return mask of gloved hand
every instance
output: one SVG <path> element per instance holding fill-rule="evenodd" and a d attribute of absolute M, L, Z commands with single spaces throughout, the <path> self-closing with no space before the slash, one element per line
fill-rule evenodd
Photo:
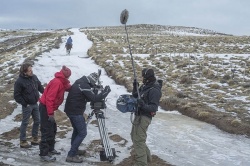
<path fill-rule="evenodd" d="M 137 101 L 138 107 L 142 107 L 140 108 L 144 107 L 145 103 L 142 99 L 138 99 Z"/>
<path fill-rule="evenodd" d="M 50 123 L 55 123 L 54 115 L 49 115 L 48 121 L 52 122 Z"/>
<path fill-rule="evenodd" d="M 109 93 L 111 92 L 110 86 L 105 86 L 104 91 L 104 92 Z"/>
<path fill-rule="evenodd" d="M 133 84 L 133 88 L 136 88 L 136 86 L 139 87 L 139 83 L 135 80 L 137 79 L 134 79 Z"/>
<path fill-rule="evenodd" d="M 102 94 L 103 98 L 106 98 L 108 94 L 109 94 L 111 90 L 109 86 L 105 86 L 104 91 L 103 89 Z"/>

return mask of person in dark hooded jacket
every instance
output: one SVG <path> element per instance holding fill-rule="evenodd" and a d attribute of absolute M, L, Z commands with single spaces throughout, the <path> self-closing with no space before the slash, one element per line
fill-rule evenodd
<path fill-rule="evenodd" d="M 26 137 L 26 131 L 29 121 L 31 114 L 34 121 L 32 129 L 32 139 L 31 144 L 34 145 L 39 145 L 38 134 L 38 130 L 40 122 L 40 117 L 37 103 L 39 98 L 39 92 L 43 93 L 44 89 L 36 75 L 34 75 L 32 69 L 32 65 L 29 63 L 23 63 L 20 68 L 20 74 L 14 85 L 14 98 L 16 102 L 22 105 L 22 122 L 20 128 L 20 147 L 23 148 L 28 148 L 32 146 L 27 142 Z"/>
<path fill-rule="evenodd" d="M 55 73 L 55 78 L 52 79 L 48 84 L 45 89 L 43 94 L 39 100 L 40 104 L 39 103 L 39 108 L 41 120 L 41 128 L 40 126 L 41 134 L 41 140 L 39 148 L 40 148 L 40 154 L 39 154 L 42 161 L 46 161 L 49 162 L 54 161 L 57 159 L 54 157 L 50 155 L 56 154 L 58 155 L 61 153 L 54 149 L 55 147 L 55 137 L 57 130 L 57 125 L 54 118 L 54 112 L 58 110 L 58 108 L 62 103 L 64 99 L 64 95 L 65 91 L 69 91 L 70 87 L 71 87 L 70 82 L 69 80 L 68 80 L 71 75 L 71 70 L 65 66 L 64 65 L 60 71 Z"/>
<path fill-rule="evenodd" d="M 146 144 L 147 134 L 147 130 L 150 124 L 152 119 L 158 110 L 159 103 L 162 93 L 161 94 L 162 81 L 160 80 L 156 80 L 155 74 L 153 69 L 143 69 L 142 72 L 143 81 L 143 85 L 140 86 L 138 90 L 137 89 L 139 84 L 135 80 L 133 84 L 133 96 L 138 99 L 138 109 L 135 114 L 135 116 L 132 127 L 131 136 L 132 141 L 135 152 L 135 166 L 145 166 L 150 162 L 152 161 L 151 154 L 149 149 Z M 138 96 L 138 91 L 139 91 L 140 99 Z"/>
<path fill-rule="evenodd" d="M 93 88 L 98 80 L 99 76 L 95 73 L 92 73 L 88 76 L 84 76 L 77 80 L 75 82 L 72 86 L 67 97 L 64 111 L 65 111 L 71 122 L 73 129 L 73 131 L 71 141 L 71 148 L 68 153 L 68 155 L 65 162 L 69 162 L 80 163 L 84 161 L 76 155 L 83 155 L 84 151 L 85 150 L 80 150 L 78 149 L 83 140 L 86 136 L 87 134 L 87 130 L 84 115 L 83 117 L 84 110 L 85 112 L 87 102 L 93 102 L 93 103 L 101 101 L 107 96 L 110 92 L 111 91 L 109 86 L 106 86 L 102 92 L 98 94 L 94 93 Z"/>

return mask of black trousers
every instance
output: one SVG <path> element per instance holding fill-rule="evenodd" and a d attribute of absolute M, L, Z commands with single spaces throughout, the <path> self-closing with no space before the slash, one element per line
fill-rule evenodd
<path fill-rule="evenodd" d="M 41 137 L 41 141 L 39 146 L 40 152 L 39 156 L 44 156 L 48 155 L 48 152 L 53 151 L 55 146 L 55 136 L 57 131 L 57 127 L 56 123 L 55 123 L 48 121 L 48 116 L 46 106 L 40 103 L 39 105 L 40 117 L 40 125 Z"/>

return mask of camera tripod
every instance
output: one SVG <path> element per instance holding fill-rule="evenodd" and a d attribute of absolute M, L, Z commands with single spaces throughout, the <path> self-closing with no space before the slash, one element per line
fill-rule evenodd
<path fill-rule="evenodd" d="M 100 151 L 100 160 L 102 161 L 106 161 L 113 162 L 114 158 L 116 157 L 115 150 L 114 148 L 111 148 L 109 141 L 108 135 L 107 133 L 107 129 L 105 126 L 105 117 L 103 112 L 104 111 L 100 110 L 104 108 L 103 104 L 105 103 L 103 102 L 96 102 L 91 105 L 91 108 L 94 110 L 88 116 L 87 121 L 87 125 L 94 114 L 95 114 L 96 118 L 98 122 L 98 127 L 102 143 L 103 150 Z"/>

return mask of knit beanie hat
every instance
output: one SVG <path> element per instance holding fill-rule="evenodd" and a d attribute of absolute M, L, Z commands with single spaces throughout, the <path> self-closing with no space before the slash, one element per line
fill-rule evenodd
<path fill-rule="evenodd" d="M 61 71 L 65 77 L 65 78 L 69 78 L 71 75 L 71 70 L 64 65 L 61 70 Z"/>
<path fill-rule="evenodd" d="M 155 81 L 156 80 L 155 76 L 154 71 L 153 69 L 146 69 L 148 68 L 142 70 L 143 83 L 147 85 L 147 84 Z"/>
<path fill-rule="evenodd" d="M 98 80 L 98 74 L 94 72 L 95 73 L 92 73 L 88 76 L 87 77 L 89 80 L 91 84 L 95 84 Z"/>
<path fill-rule="evenodd" d="M 155 77 L 154 70 L 152 69 L 146 69 L 148 68 L 142 70 L 142 77 L 146 79 L 148 79 L 152 77 Z"/>

